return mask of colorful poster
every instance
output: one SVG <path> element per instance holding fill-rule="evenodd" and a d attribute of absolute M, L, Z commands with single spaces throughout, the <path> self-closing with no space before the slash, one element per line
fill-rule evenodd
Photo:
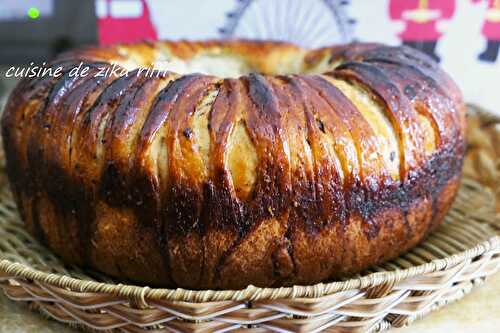
<path fill-rule="evenodd" d="M 220 0 L 210 1 L 188 0 L 176 1 L 154 0 L 96 0 L 96 11 L 98 16 L 99 36 L 101 43 L 108 44 L 146 39 L 170 39 L 245 38 L 283 40 L 292 42 L 304 47 L 317 47 L 359 40 L 381 42 L 393 45 L 405 45 L 419 49 L 435 59 L 458 81 L 468 102 L 480 104 L 494 111 L 500 112 L 500 61 L 498 55 L 500 48 L 500 0 L 295 0 Z"/>

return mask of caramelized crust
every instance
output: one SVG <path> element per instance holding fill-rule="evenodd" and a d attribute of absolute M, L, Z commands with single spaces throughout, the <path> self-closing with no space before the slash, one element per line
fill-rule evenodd
<path fill-rule="evenodd" d="M 394 257 L 413 246 L 442 221 L 457 191 L 464 149 L 465 108 L 455 83 L 428 57 L 408 48 L 369 44 L 353 44 L 307 51 L 285 43 L 237 41 L 179 42 L 123 45 L 106 48 L 90 48 L 63 54 L 51 64 L 64 67 L 62 77 L 26 79 L 13 91 L 2 118 L 2 132 L 11 187 L 28 230 L 67 262 L 86 266 L 123 279 L 156 286 L 194 288 L 241 288 L 248 285 L 271 286 L 310 284 L 351 274 Z M 92 75 L 114 63 L 130 71 L 126 77 L 103 77 Z M 146 76 L 136 68 L 161 63 L 172 71 L 158 77 Z M 71 77 L 70 71 L 82 61 L 92 67 L 86 77 Z M 211 74 L 174 73 L 176 67 L 188 72 L 194 69 Z M 232 79 L 216 75 L 234 74 Z"/>

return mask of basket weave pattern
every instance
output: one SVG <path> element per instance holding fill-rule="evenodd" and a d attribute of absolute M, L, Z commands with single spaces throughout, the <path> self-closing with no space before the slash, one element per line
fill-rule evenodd
<path fill-rule="evenodd" d="M 130 332 L 223 332 L 242 329 L 254 332 L 268 331 L 285 332 L 315 332 L 324 330 L 337 332 L 374 331 L 403 326 L 437 308 L 461 297 L 500 268 L 500 238 L 495 206 L 496 187 L 490 188 L 483 185 L 489 183 L 480 177 L 484 174 L 479 167 L 476 174 L 468 170 L 454 204 L 443 225 L 416 248 L 392 261 L 369 270 L 348 280 L 319 284 L 312 286 L 297 286 L 290 288 L 258 288 L 251 286 L 241 291 L 192 291 L 180 289 L 169 290 L 118 284 L 110 278 L 64 265 L 49 251 L 41 246 L 27 234 L 18 216 L 10 193 L 7 189 L 3 172 L 0 178 L 0 287 L 11 300 L 29 303 L 45 314 L 61 322 L 76 324 L 91 330 Z M 490 122 L 494 117 L 481 115 L 471 119 Z"/>

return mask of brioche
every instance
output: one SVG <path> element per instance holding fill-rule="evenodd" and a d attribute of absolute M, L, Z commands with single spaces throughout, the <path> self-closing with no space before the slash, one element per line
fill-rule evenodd
<path fill-rule="evenodd" d="M 24 79 L 11 95 L 2 118 L 2 133 L 11 187 L 26 228 L 67 263 L 88 267 L 121 279 L 154 286 L 200 289 L 242 288 L 251 284 L 264 287 L 310 284 L 350 275 L 395 257 L 414 246 L 442 221 L 457 191 L 464 152 L 465 110 L 459 90 L 450 78 L 427 56 L 409 48 L 361 43 L 307 50 L 285 43 L 236 40 L 228 41 L 143 43 L 81 49 L 60 55 L 50 66 L 62 66 L 62 76 Z M 114 64 L 127 71 L 129 76 L 97 75 Z M 68 75 L 81 61 L 90 68 L 87 76 Z M 163 70 L 163 75 L 147 75 L 139 70 L 152 65 Z"/>

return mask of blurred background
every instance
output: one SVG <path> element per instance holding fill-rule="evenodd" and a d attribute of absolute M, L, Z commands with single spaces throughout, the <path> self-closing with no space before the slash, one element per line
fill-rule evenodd
<path fill-rule="evenodd" d="M 54 57 L 57 53 L 70 48 L 99 43 L 103 45 L 143 40 L 170 39 L 244 38 L 286 40 L 310 48 L 355 41 L 375 41 L 395 45 L 404 44 L 421 50 L 437 60 L 457 81 L 464 92 L 466 100 L 483 106 L 492 111 L 500 104 L 500 61 L 498 57 L 500 45 L 500 0 L 212 0 L 208 1 L 190 0 L 0 0 L 0 108 L 15 80 L 5 78 L 6 70 L 11 66 L 31 63 L 39 64 Z"/>

